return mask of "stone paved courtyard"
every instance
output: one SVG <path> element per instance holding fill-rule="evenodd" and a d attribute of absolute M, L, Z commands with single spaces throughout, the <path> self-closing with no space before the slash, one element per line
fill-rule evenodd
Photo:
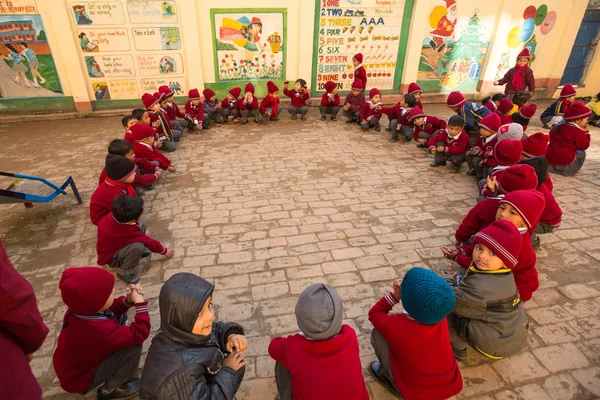
<path fill-rule="evenodd" d="M 401 277 L 412 265 L 427 266 L 438 272 L 448 268 L 439 247 L 451 244 L 456 227 L 475 202 L 476 186 L 463 169 L 460 175 L 429 167 L 429 155 L 412 144 L 390 143 L 387 132 L 364 134 L 343 122 L 319 122 L 316 109 L 311 109 L 308 121 L 289 122 L 289 115 L 266 127 L 252 124 L 242 127 L 232 124 L 183 137 L 177 152 L 170 154 L 179 171 L 164 176 L 154 191 L 145 193 L 145 219 L 150 234 L 177 251 L 171 260 L 153 254 L 151 265 L 141 275 L 152 318 L 152 335 L 159 329 L 158 294 L 162 283 L 178 271 L 194 272 L 214 283 L 218 319 L 243 323 L 249 338 L 247 373 L 237 399 L 272 399 L 275 393 L 273 362 L 266 351 L 271 337 L 298 332 L 293 309 L 298 295 L 308 283 L 327 282 L 337 290 L 344 302 L 345 320 L 358 334 L 364 368 L 375 358 L 369 342 L 371 326 L 367 318 L 368 309 L 391 288 L 391 280 Z M 542 246 L 537 253 L 541 287 L 526 305 L 531 323 L 527 347 L 517 355 L 494 363 L 470 351 L 468 361 L 461 365 L 465 388 L 458 398 L 543 400 L 599 399 L 600 389 L 600 129 L 592 130 L 593 142 L 583 170 L 572 179 L 553 175 L 554 193 L 564 212 L 561 230 L 542 236 Z M 47 399 L 78 398 L 61 391 L 50 361 L 65 310 L 57 285 L 62 272 L 67 266 L 96 265 L 96 229 L 88 218 L 88 200 L 96 186 L 109 140 L 123 137 L 119 117 L 1 124 L 2 144 L 0 170 L 41 175 L 59 183 L 72 174 L 86 203 L 77 205 L 72 194 L 27 210 L 22 205 L 0 206 L 0 235 L 16 268 L 34 285 L 41 312 L 51 332 L 36 356 L 31 364 Z M 372 400 L 393 399 L 363 370 Z M 429 115 L 451 116 L 445 105 L 425 105 Z M 124 292 L 124 283 L 117 281 L 117 293 Z M 6 187 L 11 180 L 0 180 L 0 185 Z M 537 132 L 535 121 L 528 132 Z"/>

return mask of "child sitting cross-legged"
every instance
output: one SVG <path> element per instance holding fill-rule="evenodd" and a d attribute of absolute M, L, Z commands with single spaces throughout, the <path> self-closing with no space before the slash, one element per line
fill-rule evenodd
<path fill-rule="evenodd" d="M 487 176 L 490 169 L 498 165 L 493 155 L 493 151 L 494 147 L 497 142 L 497 133 L 501 125 L 501 121 L 497 114 L 493 113 L 483 118 L 479 123 L 480 131 L 480 137 L 471 147 L 466 154 L 466 159 L 469 169 L 467 175 L 474 176 L 477 182 Z"/>
<path fill-rule="evenodd" d="M 289 84 L 287 80 L 284 83 L 284 88 L 283 93 L 291 99 L 291 105 L 287 107 L 288 112 L 292 115 L 292 120 L 297 120 L 297 114 L 300 114 L 302 120 L 306 120 L 306 116 L 308 109 L 306 102 L 310 97 L 310 92 L 304 79 L 297 79 L 294 84 L 294 88 L 290 90 L 288 87 Z"/>
<path fill-rule="evenodd" d="M 521 140 L 502 140 L 504 141 L 497 142 L 493 150 L 493 156 L 497 164 L 491 171 L 488 171 L 489 175 L 485 176 L 479 183 L 480 189 L 480 196 L 485 197 L 492 197 L 497 195 L 497 184 L 505 170 L 519 161 L 522 153 L 522 144 Z"/>
<path fill-rule="evenodd" d="M 150 318 L 148 312 L 148 304 L 144 299 L 142 286 L 138 285 L 128 285 L 126 296 L 115 298 L 114 276 L 104 269 L 97 267 L 75 267 L 66 269 L 62 274 L 59 285 L 62 299 L 68 308 L 64 316 L 56 347 L 53 356 L 53 366 L 62 388 L 67 392 L 85 394 L 102 384 L 97 391 L 97 400 L 120 399 L 130 399 L 139 392 L 140 381 L 137 377 L 142 350 L 142 343 L 148 338 L 150 331 Z M 125 325 L 127 318 L 127 311 L 132 307 L 136 307 L 135 320 L 130 326 Z"/>
<path fill-rule="evenodd" d="M 130 128 L 135 124 L 138 122 L 137 117 L 132 114 L 127 116 L 122 119 L 122 124 L 125 131 L 123 139 L 127 141 L 133 145 L 134 141 Z"/>
<path fill-rule="evenodd" d="M 459 115 L 453 116 L 449 119 L 447 129 L 441 130 L 439 134 L 431 138 L 428 143 L 430 153 L 434 154 L 434 161 L 429 165 L 432 167 L 446 166 L 447 159 L 452 163 L 449 168 L 449 172 L 458 173 L 465 160 L 465 153 L 469 143 L 469 138 L 464 130 L 464 119 Z"/>
<path fill-rule="evenodd" d="M 335 121 L 340 108 L 340 98 L 337 92 L 337 87 L 336 83 L 332 81 L 329 81 L 324 84 L 324 88 L 327 92 L 322 95 L 320 106 L 319 105 L 319 109 L 321 116 L 321 120 L 324 121 L 326 120 L 326 115 L 330 114 L 332 121 Z"/>
<path fill-rule="evenodd" d="M 171 132 L 169 123 L 161 111 L 160 98 L 146 92 L 142 97 L 142 100 L 146 108 L 147 113 L 140 116 L 138 116 L 138 121 L 155 129 L 155 136 L 157 141 L 161 143 L 160 148 L 164 151 L 170 152 L 175 151 L 177 147 Z"/>
<path fill-rule="evenodd" d="M 369 101 L 364 104 L 360 112 L 361 130 L 367 131 L 373 126 L 378 133 L 381 130 L 380 125 L 380 121 L 382 113 L 381 92 L 376 88 L 372 88 L 369 93 Z"/>
<path fill-rule="evenodd" d="M 112 212 L 103 218 L 98 225 L 97 251 L 98 255 L 97 261 L 98 265 L 107 265 L 117 269 L 117 275 L 120 279 L 129 284 L 137 284 L 140 280 L 138 274 L 142 268 L 140 261 L 144 258 L 149 256 L 153 252 L 170 257 L 174 256 L 174 251 L 168 248 L 158 241 L 145 234 L 146 229 L 140 220 L 143 210 L 144 201 L 140 198 L 122 195 L 115 198 L 112 205 Z"/>
<path fill-rule="evenodd" d="M 315 283 L 304 289 L 298 299 L 295 310 L 297 322 L 301 333 L 284 338 L 280 337 L 274 338 L 269 345 L 269 355 L 276 361 L 275 376 L 280 400 L 303 399 L 322 400 L 343 400 L 347 399 L 368 400 L 369 396 L 363 378 L 357 337 L 355 332 L 349 325 L 342 325 L 343 313 L 342 302 L 338 295 L 330 286 L 320 283 Z"/>
<path fill-rule="evenodd" d="M 147 125 L 143 124 L 136 124 L 131 129 L 135 140 L 134 149 L 135 154 L 140 158 L 144 158 L 164 170 L 168 170 L 170 172 L 176 172 L 176 166 L 164 155 L 158 151 L 154 146 L 155 140 L 154 129 Z"/>
<path fill-rule="evenodd" d="M 470 345 L 482 354 L 493 359 L 499 359 L 518 353 L 525 343 L 528 323 L 524 307 L 516 287 L 513 272 L 523 245 L 523 240 L 517 228 L 509 221 L 498 220 L 475 235 L 472 263 L 449 276 L 445 276 L 445 280 L 450 284 L 456 297 L 454 308 L 448 318 L 454 355 L 458 361 L 466 361 L 467 349 L 466 344 Z"/>
<path fill-rule="evenodd" d="M 178 131 L 183 132 L 185 128 L 188 128 L 188 132 L 192 126 L 191 123 L 192 122 L 189 116 L 181 112 L 178 106 L 174 101 L 174 93 L 172 89 L 165 85 L 158 88 L 160 94 L 164 95 L 166 102 L 166 108 L 167 118 L 173 129 Z M 179 121 L 177 118 L 183 119 Z"/>
<path fill-rule="evenodd" d="M 480 137 L 478 124 L 481 119 L 491 113 L 489 109 L 479 104 L 468 101 L 460 91 L 454 91 L 449 94 L 446 102 L 448 107 L 460 116 L 464 118 L 464 128 L 472 144 Z"/>
<path fill-rule="evenodd" d="M 215 92 L 211 88 L 207 88 L 203 90 L 204 101 L 203 102 L 203 107 L 204 117 L 209 125 L 212 120 L 217 124 L 223 124 L 222 104 L 218 99 Z"/>
<path fill-rule="evenodd" d="M 427 148 L 428 141 L 434 136 L 438 135 L 441 130 L 445 130 L 447 126 L 446 121 L 433 116 L 426 116 L 421 108 L 413 108 L 408 113 L 406 117 L 408 122 L 412 123 L 414 125 L 413 138 L 419 148 Z"/>
<path fill-rule="evenodd" d="M 159 300 L 161 328 L 152 340 L 142 374 L 140 388 L 140 400 L 150 400 L 233 399 L 242 382 L 245 371 L 244 353 L 249 343 L 244 335 L 244 328 L 237 323 L 215 322 L 213 299 L 214 286 L 202 278 L 190 273 L 177 273 L 167 280 L 160 290 Z"/>
<path fill-rule="evenodd" d="M 399 398 L 412 399 L 447 399 L 461 392 L 463 385 L 461 373 L 452 352 L 450 337 L 446 316 L 451 312 L 455 305 L 455 297 L 449 285 L 440 277 L 429 269 L 414 267 L 407 272 L 402 280 L 393 281 L 393 291 L 382 298 L 369 310 L 369 320 L 374 326 L 371 336 L 371 343 L 378 359 L 369 365 L 369 371 L 375 380 Z M 393 307 L 401 301 L 404 309 L 403 313 L 389 314 Z"/>

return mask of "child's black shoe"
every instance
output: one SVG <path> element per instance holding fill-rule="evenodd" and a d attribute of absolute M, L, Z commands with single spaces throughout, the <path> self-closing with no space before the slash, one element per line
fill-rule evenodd
<path fill-rule="evenodd" d="M 149 257 L 151 255 L 151 251 L 147 248 L 145 247 L 142 254 L 142 258 Z"/>
<path fill-rule="evenodd" d="M 372 377 L 380 384 L 397 397 L 402 398 L 397 396 L 396 392 L 392 386 L 384 376 L 382 376 L 380 372 L 381 368 L 381 364 L 377 361 L 372 361 L 369 366 L 369 371 Z"/>
<path fill-rule="evenodd" d="M 337 119 L 337 117 L 335 116 L 331 116 L 331 121 L 336 121 Z"/>
<path fill-rule="evenodd" d="M 427 148 L 427 145 L 419 143 L 416 145 L 416 147 L 421 148 Z"/>
<path fill-rule="evenodd" d="M 356 123 L 356 119 L 349 119 L 345 122 L 348 123 Z"/>
<path fill-rule="evenodd" d="M 138 284 L 141 279 L 137 274 L 133 274 L 125 276 L 124 276 L 117 274 L 117 277 L 127 284 Z"/>
<path fill-rule="evenodd" d="M 540 248 L 541 244 L 541 242 L 540 237 L 536 234 L 535 233 L 531 236 L 531 240 L 532 248 L 535 249 Z"/>
<path fill-rule="evenodd" d="M 376 126 L 375 129 L 375 131 L 380 132 L 381 131 L 381 127 L 380 126 Z"/>
<path fill-rule="evenodd" d="M 150 185 L 145 186 L 142 188 L 146 191 L 149 191 L 154 190 L 154 185 L 150 184 Z"/>
<path fill-rule="evenodd" d="M 395 137 L 391 138 L 391 141 L 395 143 L 396 142 L 398 141 L 398 138 L 393 138 Z"/>
<path fill-rule="evenodd" d="M 465 345 L 462 346 L 464 347 L 460 347 L 452 343 L 452 348 L 455 359 L 459 362 L 465 362 L 467 359 L 467 349 Z"/>
<path fill-rule="evenodd" d="M 443 162 L 439 162 L 439 163 L 434 161 L 430 163 L 430 167 L 435 167 L 446 166 L 446 162 L 445 161 Z"/>
<path fill-rule="evenodd" d="M 97 389 L 97 400 L 122 399 L 130 399 L 138 395 L 140 386 L 140 378 L 134 378 L 115 390 L 108 394 L 102 394 L 102 387 Z"/>
<path fill-rule="evenodd" d="M 325 121 L 326 120 L 326 116 L 321 116 L 321 121 Z"/>
<path fill-rule="evenodd" d="M 472 169 L 471 169 L 467 171 L 466 175 L 469 176 L 476 176 L 476 171 Z"/>
<path fill-rule="evenodd" d="M 295 115 L 292 115 L 292 120 L 297 120 L 297 115 L 293 114 Z"/>
<path fill-rule="evenodd" d="M 306 119 L 306 116 L 301 116 L 301 120 L 304 121 L 306 121 L 307 117 Z"/>

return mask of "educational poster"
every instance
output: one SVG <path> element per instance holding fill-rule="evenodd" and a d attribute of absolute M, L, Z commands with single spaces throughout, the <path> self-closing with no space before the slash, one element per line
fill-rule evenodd
<path fill-rule="evenodd" d="M 0 98 L 61 96 L 63 92 L 42 20 L 34 0 L 0 0 Z"/>
<path fill-rule="evenodd" d="M 359 52 L 363 55 L 363 65 L 367 71 L 368 88 L 376 87 L 381 90 L 393 89 L 397 58 L 400 45 L 400 38 L 405 4 L 405 0 L 391 0 L 387 1 L 373 0 L 320 0 L 319 16 L 315 27 L 318 31 L 318 39 L 315 45 L 316 69 L 316 91 L 324 91 L 324 83 L 330 80 L 338 83 L 338 90 L 349 91 L 354 80 L 353 56 Z"/>
<path fill-rule="evenodd" d="M 73 16 L 77 25 L 100 25 L 123 24 L 125 21 L 122 3 L 118 1 L 96 1 L 94 2 L 82 2 L 71 5 Z"/>
<path fill-rule="evenodd" d="M 430 15 L 428 21 L 430 29 L 423 42 L 417 82 L 425 92 L 447 92 L 458 90 L 465 92 L 472 92 L 476 89 L 489 43 L 489 29 L 482 25 L 480 19 L 477 14 L 478 10 L 474 10 L 469 14 L 459 14 L 458 5 L 455 0 L 445 0 L 442 4 L 435 6 Z"/>
<path fill-rule="evenodd" d="M 65 0 L 72 11 L 73 16 L 71 20 L 73 36 L 81 51 L 81 64 L 89 78 L 89 89 L 90 99 L 97 101 L 139 99 L 144 92 L 155 93 L 160 85 L 169 85 L 178 96 L 184 96 L 188 92 L 183 48 L 178 18 L 179 6 L 177 0 L 109 0 L 105 1 L 89 0 Z"/>
<path fill-rule="evenodd" d="M 211 15 L 215 46 L 215 69 L 218 81 L 279 80 L 283 79 L 286 48 L 285 13 L 275 9 L 271 10 L 265 9 L 257 11 L 250 9 L 245 12 L 235 12 L 216 10 L 211 10 Z"/>
<path fill-rule="evenodd" d="M 553 28 L 556 23 L 558 16 L 556 12 L 549 9 L 545 3 L 538 6 L 530 5 L 524 7 L 520 18 L 513 21 L 514 25 L 509 31 L 506 37 L 506 50 L 502 53 L 501 58 L 498 64 L 495 79 L 497 80 L 502 78 L 506 72 L 516 64 L 516 57 L 524 47 L 530 50 L 530 65 L 534 65 L 536 58 L 536 53 L 543 45 Z"/>

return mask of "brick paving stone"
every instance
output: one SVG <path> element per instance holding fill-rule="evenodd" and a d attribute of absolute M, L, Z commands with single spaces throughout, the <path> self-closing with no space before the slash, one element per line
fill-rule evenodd
<path fill-rule="evenodd" d="M 503 387 L 503 383 L 499 375 L 488 365 L 481 365 L 476 367 L 466 368 L 461 368 L 461 373 L 463 377 L 463 390 L 459 396 L 459 398 L 463 398 L 482 393 L 493 391 Z"/>
<path fill-rule="evenodd" d="M 580 336 L 575 329 L 565 322 L 566 323 L 559 323 L 540 326 L 534 329 L 535 333 L 547 344 L 555 344 L 569 342 L 579 340 Z"/>
<path fill-rule="evenodd" d="M 587 367 L 589 363 L 585 356 L 577 349 L 573 343 L 567 343 L 565 344 L 535 349 L 533 352 L 535 355 L 548 370 L 553 373 L 571 369 Z"/>
<path fill-rule="evenodd" d="M 356 266 L 354 262 L 350 260 L 343 261 L 338 261 L 323 263 L 321 266 L 323 270 L 326 275 L 338 273 L 342 273 L 351 271 L 355 271 L 357 270 Z"/>
<path fill-rule="evenodd" d="M 582 369 L 580 370 L 572 371 L 571 374 L 576 381 L 595 396 L 600 397 L 600 367 L 594 367 L 592 368 Z"/>
<path fill-rule="evenodd" d="M 502 377 L 506 381 L 511 384 L 521 384 L 528 381 L 548 375 L 548 371 L 540 364 L 530 352 L 522 352 L 522 353 L 506 358 L 500 360 L 492 364 L 492 366 Z M 508 371 L 518 371 L 518 373 L 505 373 Z"/>
<path fill-rule="evenodd" d="M 552 376 L 546 379 L 543 385 L 544 388 L 553 400 L 573 400 L 585 398 L 587 391 L 580 386 L 569 374 L 561 374 Z"/>
<path fill-rule="evenodd" d="M 539 324 L 556 323 L 572 319 L 575 318 L 562 307 L 558 305 L 549 307 L 541 307 L 529 310 L 528 315 Z"/>
<path fill-rule="evenodd" d="M 391 281 L 395 279 L 398 279 L 398 275 L 395 270 L 391 267 L 385 267 L 381 268 L 377 268 L 365 270 L 361 270 L 360 273 L 366 283 L 380 281 Z"/>
<path fill-rule="evenodd" d="M 600 296 L 600 292 L 594 289 L 583 284 L 572 284 L 565 286 L 559 287 L 559 290 L 567 297 L 572 300 L 579 300 L 588 298 L 592 297 L 596 297 Z"/>
<path fill-rule="evenodd" d="M 528 384 L 515 389 L 519 400 L 550 400 L 551 398 L 545 390 L 537 384 Z"/>

